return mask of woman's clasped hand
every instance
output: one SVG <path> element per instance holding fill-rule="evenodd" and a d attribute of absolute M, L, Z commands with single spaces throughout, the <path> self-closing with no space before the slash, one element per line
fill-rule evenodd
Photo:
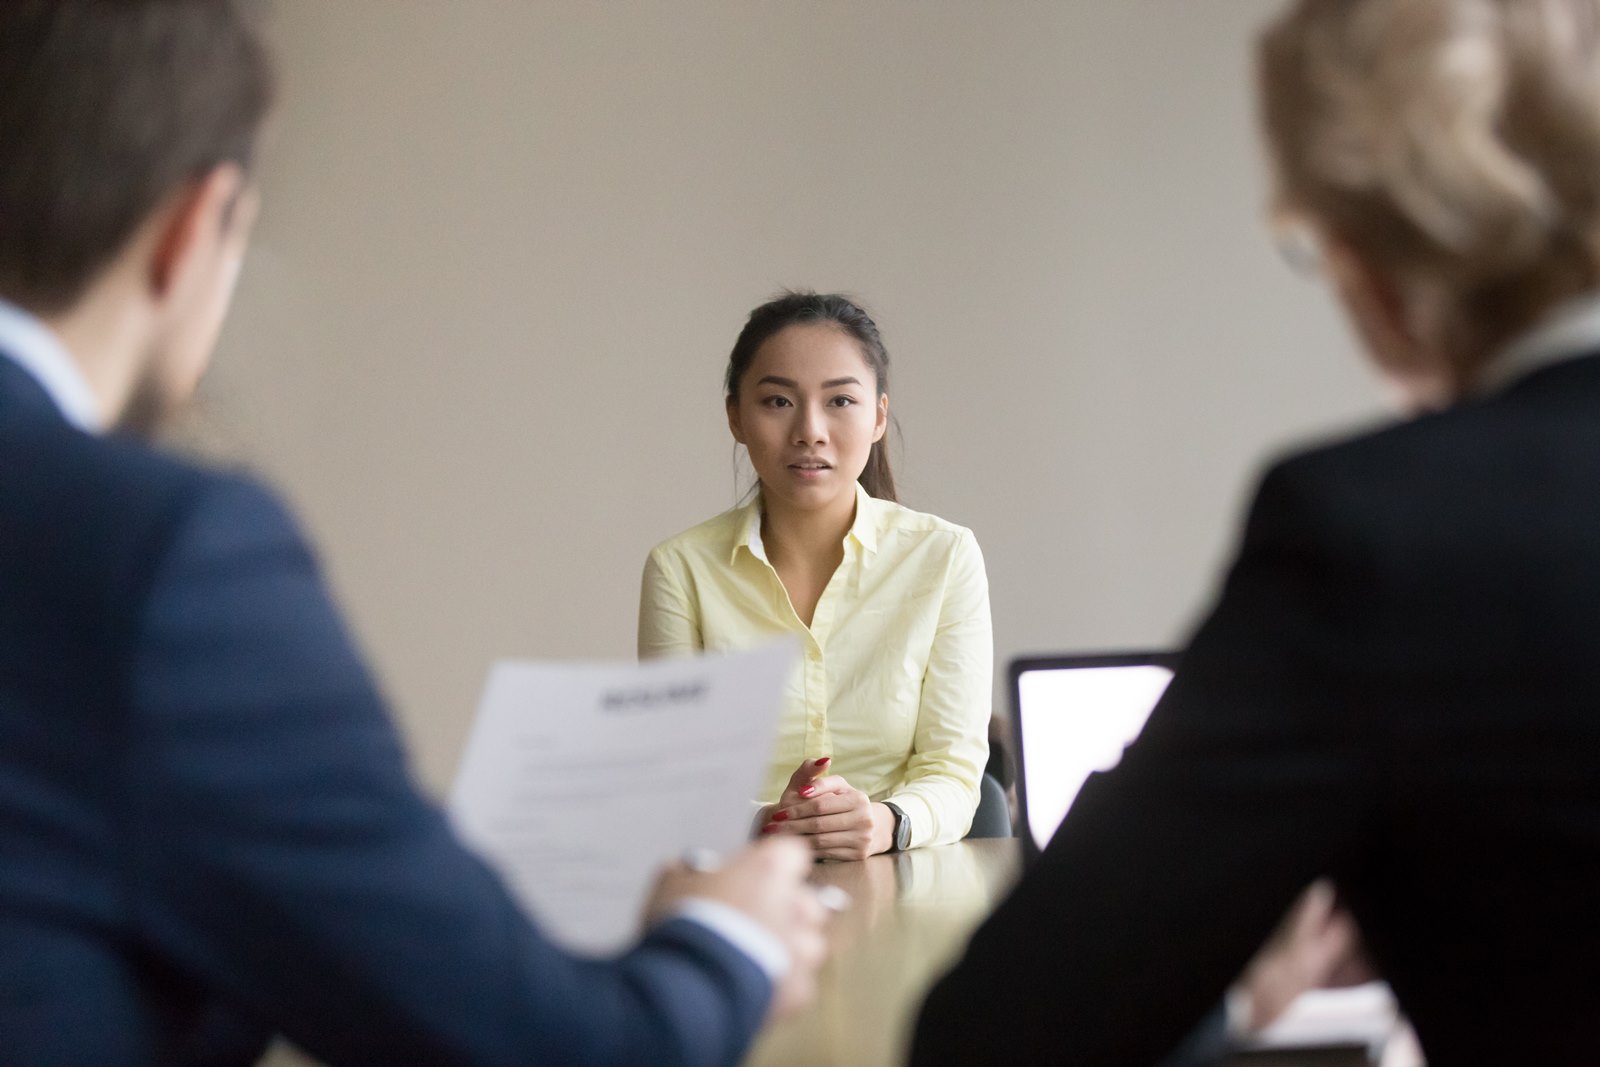
<path fill-rule="evenodd" d="M 866 793 L 851 786 L 843 776 L 827 773 L 832 762 L 830 756 L 802 762 L 792 775 L 778 802 L 762 808 L 759 835 L 786 833 L 804 836 L 821 859 L 858 860 L 889 850 L 893 842 L 894 816 L 884 804 L 872 802 Z"/>

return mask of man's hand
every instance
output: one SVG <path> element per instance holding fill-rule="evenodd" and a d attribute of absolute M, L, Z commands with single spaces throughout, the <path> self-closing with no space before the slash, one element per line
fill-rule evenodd
<path fill-rule="evenodd" d="M 816 975 L 826 955 L 825 927 L 828 914 L 814 888 L 805 881 L 813 862 L 811 851 L 792 839 L 764 841 L 727 857 L 715 871 L 692 870 L 681 862 L 664 869 L 646 909 L 646 924 L 655 924 L 670 914 L 677 903 L 691 897 L 714 901 L 740 910 L 772 933 L 788 948 L 791 968 L 775 989 L 771 1010 L 773 1016 L 786 1016 L 810 1003 L 815 997 Z"/>

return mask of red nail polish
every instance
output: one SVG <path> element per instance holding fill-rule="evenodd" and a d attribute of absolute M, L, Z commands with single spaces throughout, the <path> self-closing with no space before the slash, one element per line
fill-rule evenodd
<path fill-rule="evenodd" d="M 815 786 L 807 786 L 799 792 L 799 796 L 810 798 L 815 792 Z"/>
<path fill-rule="evenodd" d="M 819 768 L 826 765 L 831 762 L 831 757 L 822 757 L 816 761 L 816 766 Z"/>
<path fill-rule="evenodd" d="M 773 813 L 770 818 L 770 822 L 776 823 L 788 820 L 790 817 L 789 812 L 780 810 Z"/>
<path fill-rule="evenodd" d="M 775 825 L 769 824 L 762 827 L 760 831 L 761 835 L 768 835 L 777 832 L 779 828 Z"/>

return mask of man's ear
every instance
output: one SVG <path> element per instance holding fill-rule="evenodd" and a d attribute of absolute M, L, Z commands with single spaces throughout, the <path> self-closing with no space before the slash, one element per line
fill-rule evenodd
<path fill-rule="evenodd" d="M 730 396 L 726 398 L 725 405 L 729 429 L 736 443 L 740 445 L 746 444 L 743 432 L 738 403 L 736 397 Z"/>
<path fill-rule="evenodd" d="M 247 224 L 240 209 L 245 192 L 245 178 L 242 168 L 233 163 L 223 163 L 214 167 L 170 195 L 153 220 L 155 232 L 147 276 L 152 297 L 160 303 L 185 286 L 186 280 L 198 269 L 210 264 L 225 242 L 233 227 Z"/>
<path fill-rule="evenodd" d="M 881 441 L 886 434 L 889 405 L 889 399 L 887 393 L 879 394 L 876 412 L 876 419 L 873 439 L 874 443 Z"/>

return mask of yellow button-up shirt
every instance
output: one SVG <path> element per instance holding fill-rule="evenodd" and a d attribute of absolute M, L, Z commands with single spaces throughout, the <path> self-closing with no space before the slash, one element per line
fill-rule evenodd
<path fill-rule="evenodd" d="M 640 658 L 750 647 L 782 634 L 800 634 L 805 652 L 788 689 L 763 799 L 774 802 L 801 761 L 831 754 L 835 772 L 876 801 L 892 801 L 907 815 L 913 846 L 958 841 L 971 827 L 987 752 L 993 661 L 992 630 L 984 562 L 972 531 L 866 494 L 858 485 L 856 515 L 845 540 L 843 560 L 821 595 L 809 628 L 801 621 L 766 554 L 760 534 L 761 501 L 726 512 L 659 545 L 650 553 L 644 569 L 639 626 Z"/>

